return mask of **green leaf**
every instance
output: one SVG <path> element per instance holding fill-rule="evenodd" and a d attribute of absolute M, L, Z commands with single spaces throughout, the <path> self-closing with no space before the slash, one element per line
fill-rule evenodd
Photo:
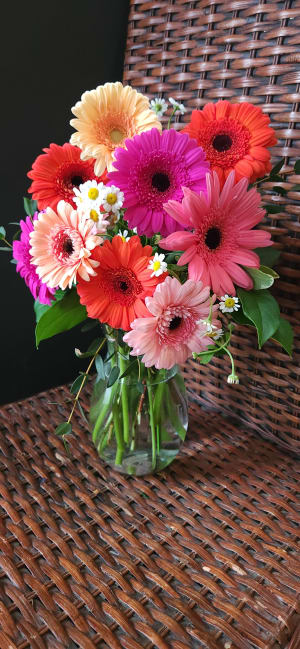
<path fill-rule="evenodd" d="M 81 414 L 82 417 L 87 424 L 89 423 L 87 418 L 85 414 L 81 404 L 79 400 L 77 401 L 77 405 Z"/>
<path fill-rule="evenodd" d="M 72 431 L 72 427 L 71 423 L 67 422 L 63 422 L 63 423 L 57 426 L 54 431 L 56 435 L 61 436 L 67 435 L 71 433 Z"/>
<path fill-rule="evenodd" d="M 96 371 L 97 369 L 98 380 L 104 380 L 105 378 L 105 369 L 103 360 L 101 356 L 99 355 L 98 354 L 95 360 Z"/>
<path fill-rule="evenodd" d="M 242 310 L 242 309 L 237 310 L 239 311 L 234 312 L 231 314 L 233 321 L 237 323 L 238 324 L 243 325 L 250 326 L 254 327 L 255 326 L 253 322 L 248 318 L 245 315 Z"/>
<path fill-rule="evenodd" d="M 72 291 L 66 294 L 61 300 L 54 302 L 54 304 L 41 315 L 36 327 L 36 346 L 38 347 L 40 342 L 57 334 L 71 329 L 82 321 L 86 319 L 86 308 L 80 304 L 78 295 L 75 289 Z"/>
<path fill-rule="evenodd" d="M 294 166 L 294 169 L 296 174 L 300 174 L 300 160 L 297 160 Z"/>
<path fill-rule="evenodd" d="M 279 325 L 280 319 L 280 313 L 278 304 L 274 297 L 266 289 L 262 290 L 256 290 L 246 291 L 242 288 L 238 288 L 238 296 L 241 302 L 244 314 L 253 322 L 257 330 L 259 348 L 261 348 L 268 339 L 273 336 Z"/>
<path fill-rule="evenodd" d="M 283 210 L 284 212 L 284 206 L 282 205 L 274 205 L 266 204 L 268 205 L 264 205 L 264 208 L 268 214 L 277 214 L 282 212 Z"/>
<path fill-rule="evenodd" d="M 288 191 L 284 188 L 280 186 L 274 186 L 273 189 L 273 191 L 280 195 L 285 196 L 287 192 Z"/>
<path fill-rule="evenodd" d="M 84 377 L 88 376 L 86 374 L 80 374 L 74 381 L 70 388 L 70 392 L 73 394 L 77 394 L 77 393 L 81 387 L 82 384 L 84 380 Z"/>
<path fill-rule="evenodd" d="M 111 372 L 110 372 L 107 384 L 107 387 L 111 387 L 117 380 L 120 372 L 119 367 L 114 366 L 111 370 Z"/>
<path fill-rule="evenodd" d="M 10 263 L 17 265 L 18 261 L 17 260 L 13 258 L 13 259 L 10 260 Z"/>
<path fill-rule="evenodd" d="M 193 354 L 193 357 L 201 362 L 201 364 L 206 364 L 210 362 L 210 361 L 213 357 L 215 353 L 214 351 L 207 352 L 199 354 Z"/>
<path fill-rule="evenodd" d="M 285 161 L 283 160 L 285 159 L 281 159 L 278 163 L 276 163 L 274 167 L 271 169 L 270 176 L 271 178 L 275 175 L 279 173 L 283 166 Z"/>
<path fill-rule="evenodd" d="M 262 268 L 267 268 L 263 266 L 259 269 L 247 267 L 243 267 L 246 271 L 251 277 L 253 280 L 253 288 L 256 290 L 266 289 L 272 286 L 274 282 L 274 277 L 272 274 L 272 268 L 271 273 L 267 273 L 262 270 Z"/>
<path fill-rule="evenodd" d="M 260 266 L 260 271 L 268 275 L 271 275 L 274 279 L 278 279 L 280 277 L 278 273 L 273 269 L 267 266 L 263 265 Z"/>
<path fill-rule="evenodd" d="M 55 298 L 52 303 L 51 305 L 44 304 L 40 303 L 38 299 L 35 300 L 34 305 L 34 309 L 36 317 L 36 324 L 37 324 L 44 313 L 49 310 L 54 303 L 62 299 L 66 293 L 65 291 L 59 291 L 61 290 L 57 291 L 53 297 Z"/>
<path fill-rule="evenodd" d="M 278 260 L 280 256 L 281 252 L 273 247 L 269 246 L 269 247 L 255 249 L 254 252 L 259 256 L 261 265 L 264 266 L 271 267 L 271 268 L 275 265 Z"/>
<path fill-rule="evenodd" d="M 12 240 L 14 241 L 18 239 L 21 232 L 21 229 L 18 230 L 18 232 L 17 230 L 13 236 Z"/>
<path fill-rule="evenodd" d="M 0 251 L 3 251 L 12 252 L 12 249 L 9 247 L 0 247 Z"/>
<path fill-rule="evenodd" d="M 6 231 L 4 227 L 2 226 L 0 226 L 0 240 L 5 238 L 6 236 Z"/>
<path fill-rule="evenodd" d="M 280 343 L 282 347 L 286 350 L 290 357 L 292 356 L 293 340 L 294 337 L 293 330 L 289 322 L 285 318 L 280 317 L 280 321 L 278 329 L 275 332 L 272 337 L 272 339 Z"/>
<path fill-rule="evenodd" d="M 300 191 L 300 184 L 297 184 L 291 187 L 291 191 Z"/>
<path fill-rule="evenodd" d="M 24 197 L 23 202 L 24 200 L 24 207 L 25 211 L 28 216 L 33 216 L 34 214 L 37 210 L 37 202 L 34 200 Z"/>
<path fill-rule="evenodd" d="M 99 323 L 97 320 L 89 319 L 88 320 L 83 326 L 80 331 L 84 333 L 96 327 Z"/>
<path fill-rule="evenodd" d="M 137 364 L 137 358 L 135 358 L 129 365 L 126 369 L 122 374 L 120 377 L 120 379 L 121 379 L 130 374 Z"/>

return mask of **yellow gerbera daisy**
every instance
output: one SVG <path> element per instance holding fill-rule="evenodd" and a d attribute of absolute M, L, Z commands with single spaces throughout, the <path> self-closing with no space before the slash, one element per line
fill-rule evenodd
<path fill-rule="evenodd" d="M 83 94 L 80 101 L 71 109 L 76 118 L 71 120 L 70 124 L 78 131 L 72 134 L 70 142 L 82 149 L 81 158 L 85 160 L 95 157 L 95 174 L 101 175 L 107 166 L 108 171 L 113 169 L 114 152 L 117 147 L 124 147 L 125 140 L 150 129 L 155 128 L 161 130 L 161 124 L 156 114 L 150 109 L 148 99 L 129 86 L 124 86 L 119 82 L 114 83 L 107 83 Z"/>

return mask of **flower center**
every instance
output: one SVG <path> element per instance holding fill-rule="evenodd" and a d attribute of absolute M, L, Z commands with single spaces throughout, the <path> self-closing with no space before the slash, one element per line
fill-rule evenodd
<path fill-rule="evenodd" d="M 207 230 L 205 237 L 205 242 L 206 246 L 211 250 L 214 250 L 220 245 L 221 241 L 221 232 L 219 228 L 217 227 L 212 227 Z"/>
<path fill-rule="evenodd" d="M 174 330 L 178 328 L 180 325 L 182 321 L 182 317 L 178 316 L 174 316 L 176 317 L 173 317 L 169 324 L 169 328 L 170 330 Z"/>
<path fill-rule="evenodd" d="M 126 281 L 121 281 L 119 286 L 120 290 L 124 293 L 126 293 L 129 289 L 130 288 Z"/>
<path fill-rule="evenodd" d="M 96 200 L 98 198 L 99 194 L 99 192 L 97 188 L 95 187 L 93 187 L 89 189 L 88 193 L 88 197 L 92 200 Z"/>
<path fill-rule="evenodd" d="M 212 144 L 215 150 L 219 151 L 217 152 L 222 152 L 226 151 L 230 149 L 232 145 L 232 139 L 229 135 L 224 133 L 220 133 L 213 138 Z"/>
<path fill-rule="evenodd" d="M 161 262 L 159 261 L 155 261 L 153 264 L 153 270 L 155 271 L 159 270 L 161 266 Z"/>
<path fill-rule="evenodd" d="M 108 193 L 106 198 L 106 202 L 110 205 L 114 205 L 117 201 L 117 195 L 114 193 Z"/>
<path fill-rule="evenodd" d="M 98 222 L 99 218 L 97 211 L 93 209 L 91 209 L 90 212 L 90 217 L 94 222 Z"/>
<path fill-rule="evenodd" d="M 152 186 L 160 192 L 165 192 L 170 186 L 170 181 L 168 176 L 164 173 L 156 172 L 152 177 Z"/>
<path fill-rule="evenodd" d="M 225 299 L 225 307 L 227 308 L 231 308 L 235 306 L 235 300 L 232 298 L 229 298 Z"/>
<path fill-rule="evenodd" d="M 120 268 L 112 269 L 105 271 L 103 275 L 100 287 L 109 298 L 111 303 L 116 303 L 122 306 L 127 307 L 131 306 L 135 301 L 137 297 L 143 290 L 142 284 L 137 278 L 134 272 L 130 269 L 121 266 Z"/>
<path fill-rule="evenodd" d="M 67 236 L 63 242 L 62 245 L 62 249 L 67 255 L 71 255 L 72 254 L 74 250 L 73 243 L 71 238 Z"/>
<path fill-rule="evenodd" d="M 121 130 L 117 128 L 113 128 L 110 132 L 110 137 L 111 141 L 115 144 L 119 144 L 123 139 L 124 138 L 124 134 Z"/>
<path fill-rule="evenodd" d="M 70 180 L 72 185 L 73 186 L 77 187 L 84 182 L 84 181 L 82 177 L 83 176 L 76 175 L 72 176 Z"/>

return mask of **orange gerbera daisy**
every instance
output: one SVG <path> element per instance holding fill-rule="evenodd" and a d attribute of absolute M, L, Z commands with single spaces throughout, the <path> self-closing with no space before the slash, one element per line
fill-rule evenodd
<path fill-rule="evenodd" d="M 232 104 L 225 100 L 215 103 L 207 103 L 202 110 L 196 110 L 192 112 L 191 122 L 182 130 L 198 141 L 198 145 L 204 149 L 207 159 L 210 163 L 212 171 L 216 171 L 222 186 L 231 171 L 235 170 L 235 177 L 237 181 L 246 176 L 250 182 L 262 177 L 271 170 L 270 154 L 266 147 L 270 147 L 277 143 L 274 130 L 269 126 L 270 120 L 259 107 L 246 102 L 238 104 Z"/>
<path fill-rule="evenodd" d="M 81 159 L 85 160 L 95 157 L 95 174 L 101 175 L 107 166 L 108 171 L 113 169 L 114 152 L 117 147 L 124 147 L 126 139 L 155 127 L 161 130 L 161 124 L 156 114 L 150 108 L 148 99 L 129 86 L 124 86 L 119 82 L 114 83 L 107 83 L 83 94 L 80 101 L 71 109 L 76 118 L 71 120 L 70 124 L 78 131 L 71 136 L 70 142 L 82 148 Z"/>
<path fill-rule="evenodd" d="M 102 246 L 94 249 L 91 257 L 99 263 L 96 271 L 96 275 L 87 282 L 78 276 L 77 290 L 82 304 L 86 306 L 89 317 L 96 319 L 113 327 L 129 331 L 131 322 L 137 318 L 149 315 L 148 311 L 145 305 L 145 298 L 152 296 L 157 285 L 165 279 L 167 273 L 163 273 L 158 277 L 152 276 L 153 272 L 149 265 L 152 258 L 152 248 L 148 245 L 143 247 L 138 236 L 131 237 L 129 241 L 123 241 L 122 237 L 116 235 L 111 242 L 107 239 Z"/>

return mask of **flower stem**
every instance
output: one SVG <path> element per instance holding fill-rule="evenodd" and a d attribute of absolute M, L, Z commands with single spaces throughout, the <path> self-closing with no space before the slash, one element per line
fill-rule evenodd
<path fill-rule="evenodd" d="M 122 464 L 124 449 L 124 442 L 120 426 L 119 417 L 119 408 L 116 402 L 113 407 L 113 411 L 114 429 L 117 445 L 115 460 L 115 465 L 120 465 Z"/>
<path fill-rule="evenodd" d="M 125 444 L 128 445 L 129 443 L 129 422 L 128 399 L 128 392 L 126 382 L 126 377 L 125 379 L 121 379 L 122 383 L 121 394 L 122 409 L 123 419 L 123 436 Z M 120 353 L 119 358 L 120 374 L 123 374 L 127 368 L 127 363 Z"/>
<path fill-rule="evenodd" d="M 168 121 L 167 125 L 167 129 L 170 129 L 172 119 L 175 114 L 177 110 L 177 107 L 175 107 L 172 112 Z"/>
<path fill-rule="evenodd" d="M 156 433 L 154 420 L 153 401 L 153 393 L 151 383 L 151 376 L 149 368 L 148 370 L 148 379 L 147 383 L 148 395 L 149 408 L 150 422 L 151 431 L 152 449 L 152 469 L 154 470 L 156 466 Z"/>
<path fill-rule="evenodd" d="M 79 389 L 74 400 L 74 403 L 70 414 L 67 421 L 69 424 L 71 420 L 82 389 L 86 383 L 87 377 L 96 357 L 102 348 L 106 340 L 104 337 L 101 342 L 91 360 L 84 375 Z"/>

